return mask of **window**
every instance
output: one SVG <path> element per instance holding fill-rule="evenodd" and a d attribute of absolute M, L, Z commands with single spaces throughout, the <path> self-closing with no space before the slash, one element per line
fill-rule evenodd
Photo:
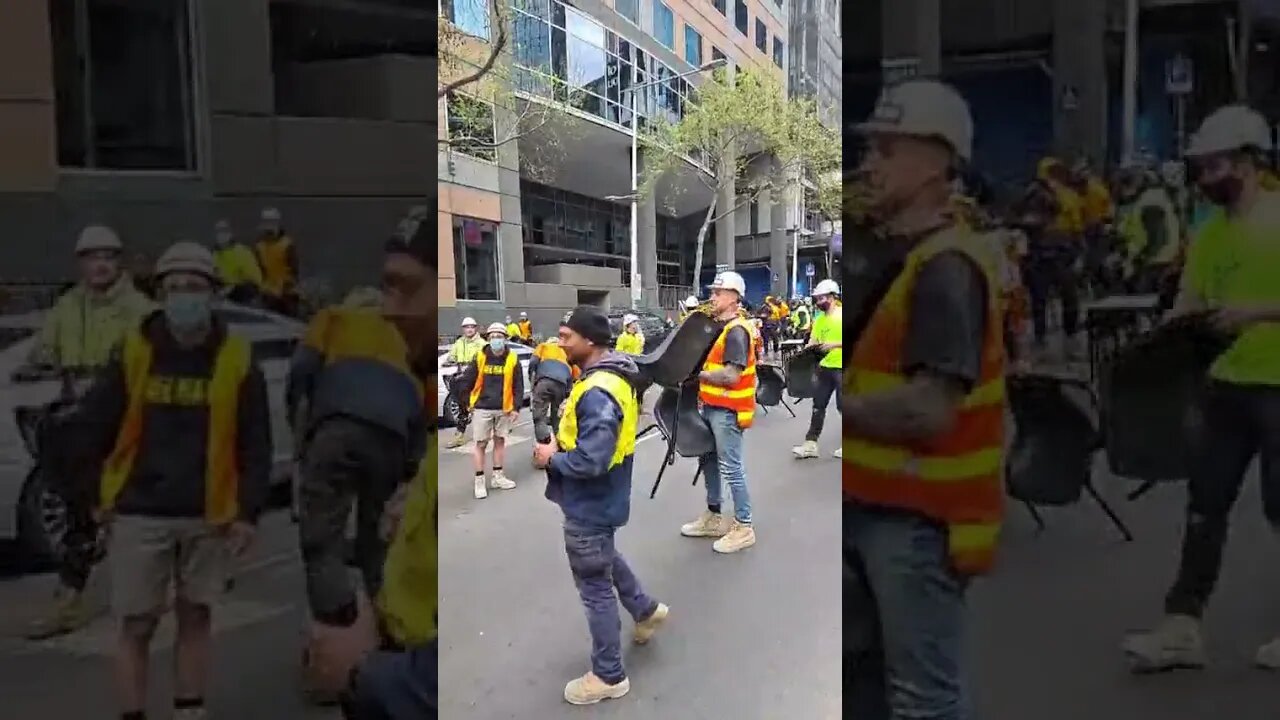
<path fill-rule="evenodd" d="M 49 3 L 53 50 L 58 163 L 63 167 L 121 170 L 195 170 L 190 28 L 186 2 L 153 0 L 125 3 L 108 0 L 61 0 Z"/>
<path fill-rule="evenodd" d="M 696 67 L 702 66 L 702 36 L 692 27 L 686 24 L 685 29 L 685 58 L 687 62 Z"/>
<path fill-rule="evenodd" d="M 617 12 L 630 21 L 637 24 L 639 23 L 638 17 L 639 17 L 638 9 L 639 0 L 616 0 L 615 5 Z"/>
<path fill-rule="evenodd" d="M 568 80 L 573 87 L 582 89 L 602 98 L 606 95 L 607 66 L 605 29 L 578 11 L 571 8 L 566 8 L 567 38 L 567 60 Z"/>
<path fill-rule="evenodd" d="M 453 237 L 457 300 L 497 300 L 499 296 L 497 226 L 493 223 L 467 217 L 453 217 Z"/>
<path fill-rule="evenodd" d="M 440 0 L 441 9 L 448 20 L 465 33 L 487 40 L 489 39 L 489 3 L 485 0 Z"/>
<path fill-rule="evenodd" d="M 666 47 L 674 49 L 674 16 L 670 8 L 658 0 L 654 1 L 654 37 Z"/>
<path fill-rule="evenodd" d="M 726 0 L 713 0 L 713 5 L 716 10 L 722 15 L 727 15 Z"/>
<path fill-rule="evenodd" d="M 753 235 L 759 233 L 759 202 L 757 198 L 752 198 L 749 202 L 748 210 L 749 216 L 749 233 Z"/>
<path fill-rule="evenodd" d="M 768 34 L 767 27 L 763 21 L 757 18 L 755 26 L 755 46 L 762 52 L 767 52 L 767 46 Z"/>
<path fill-rule="evenodd" d="M 745 36 L 748 34 L 749 24 L 749 17 L 747 8 L 744 0 L 735 0 L 735 25 L 739 32 Z"/>
<path fill-rule="evenodd" d="M 712 60 L 714 61 L 727 59 L 723 52 L 719 48 L 712 46 Z"/>
<path fill-rule="evenodd" d="M 773 59 L 775 64 L 779 67 L 784 67 L 784 47 L 782 41 L 776 37 L 773 40 Z"/>
<path fill-rule="evenodd" d="M 492 104 L 459 93 L 452 93 L 448 96 L 446 109 L 448 136 L 451 148 L 466 155 L 492 162 L 496 161 L 496 132 Z"/>

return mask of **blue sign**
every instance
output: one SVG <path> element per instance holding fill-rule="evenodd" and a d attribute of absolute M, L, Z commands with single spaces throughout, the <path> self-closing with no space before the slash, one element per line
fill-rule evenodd
<path fill-rule="evenodd" d="M 814 263 L 807 263 L 805 267 L 805 273 L 806 277 L 814 277 L 816 274 L 816 269 Z"/>

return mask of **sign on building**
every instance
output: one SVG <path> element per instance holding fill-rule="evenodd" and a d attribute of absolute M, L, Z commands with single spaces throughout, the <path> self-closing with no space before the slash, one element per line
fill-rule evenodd
<path fill-rule="evenodd" d="M 1179 54 L 1167 60 L 1165 68 L 1165 88 L 1167 93 L 1171 95 L 1188 95 L 1192 93 L 1194 86 L 1194 74 L 1192 60 L 1185 55 Z"/>
<path fill-rule="evenodd" d="M 810 278 L 816 276 L 816 266 L 811 262 L 806 264 L 805 269 L 805 276 Z"/>

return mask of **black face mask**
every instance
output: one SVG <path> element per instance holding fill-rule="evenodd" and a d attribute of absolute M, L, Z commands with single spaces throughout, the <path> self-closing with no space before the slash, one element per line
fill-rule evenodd
<path fill-rule="evenodd" d="M 1212 183 L 1200 184 L 1199 188 L 1206 198 L 1215 205 L 1223 207 L 1229 207 L 1237 201 L 1243 192 L 1243 182 L 1239 177 L 1229 176 Z"/>
<path fill-rule="evenodd" d="M 826 312 L 831 305 L 831 300 L 824 300 L 815 304 L 820 311 Z"/>

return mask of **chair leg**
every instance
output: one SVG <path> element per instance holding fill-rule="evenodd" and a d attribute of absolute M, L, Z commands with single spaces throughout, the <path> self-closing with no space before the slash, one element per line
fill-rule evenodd
<path fill-rule="evenodd" d="M 793 418 L 797 417 L 794 411 L 791 407 L 786 401 L 784 397 L 781 401 L 782 405 L 786 408 Z"/>
<path fill-rule="evenodd" d="M 1148 493 L 1155 488 L 1157 482 L 1151 481 L 1144 481 L 1141 485 L 1126 496 L 1127 500 L 1132 501 L 1137 500 Z"/>
<path fill-rule="evenodd" d="M 1037 528 L 1037 533 L 1043 532 L 1046 527 L 1045 523 L 1041 515 L 1035 505 L 1027 501 L 1023 501 L 1024 506 L 1036 524 Z"/>
<path fill-rule="evenodd" d="M 637 439 L 642 437 L 655 430 L 659 429 L 659 427 L 656 423 L 648 426 L 636 434 Z"/>
<path fill-rule="evenodd" d="M 1101 508 L 1121 534 L 1126 542 L 1132 542 L 1134 537 L 1128 527 L 1101 495 L 1097 491 L 1091 479 L 1084 484 L 1085 490 Z"/>
<path fill-rule="evenodd" d="M 655 499 L 657 491 L 667 467 L 673 464 L 676 451 L 675 446 L 674 436 L 669 442 L 666 455 L 662 463 L 658 474 L 652 487 L 650 495 L 650 499 Z"/>
<path fill-rule="evenodd" d="M 703 472 L 704 464 L 704 460 L 701 458 L 699 458 L 698 463 L 692 483 L 692 486 L 696 486 L 699 478 Z"/>

